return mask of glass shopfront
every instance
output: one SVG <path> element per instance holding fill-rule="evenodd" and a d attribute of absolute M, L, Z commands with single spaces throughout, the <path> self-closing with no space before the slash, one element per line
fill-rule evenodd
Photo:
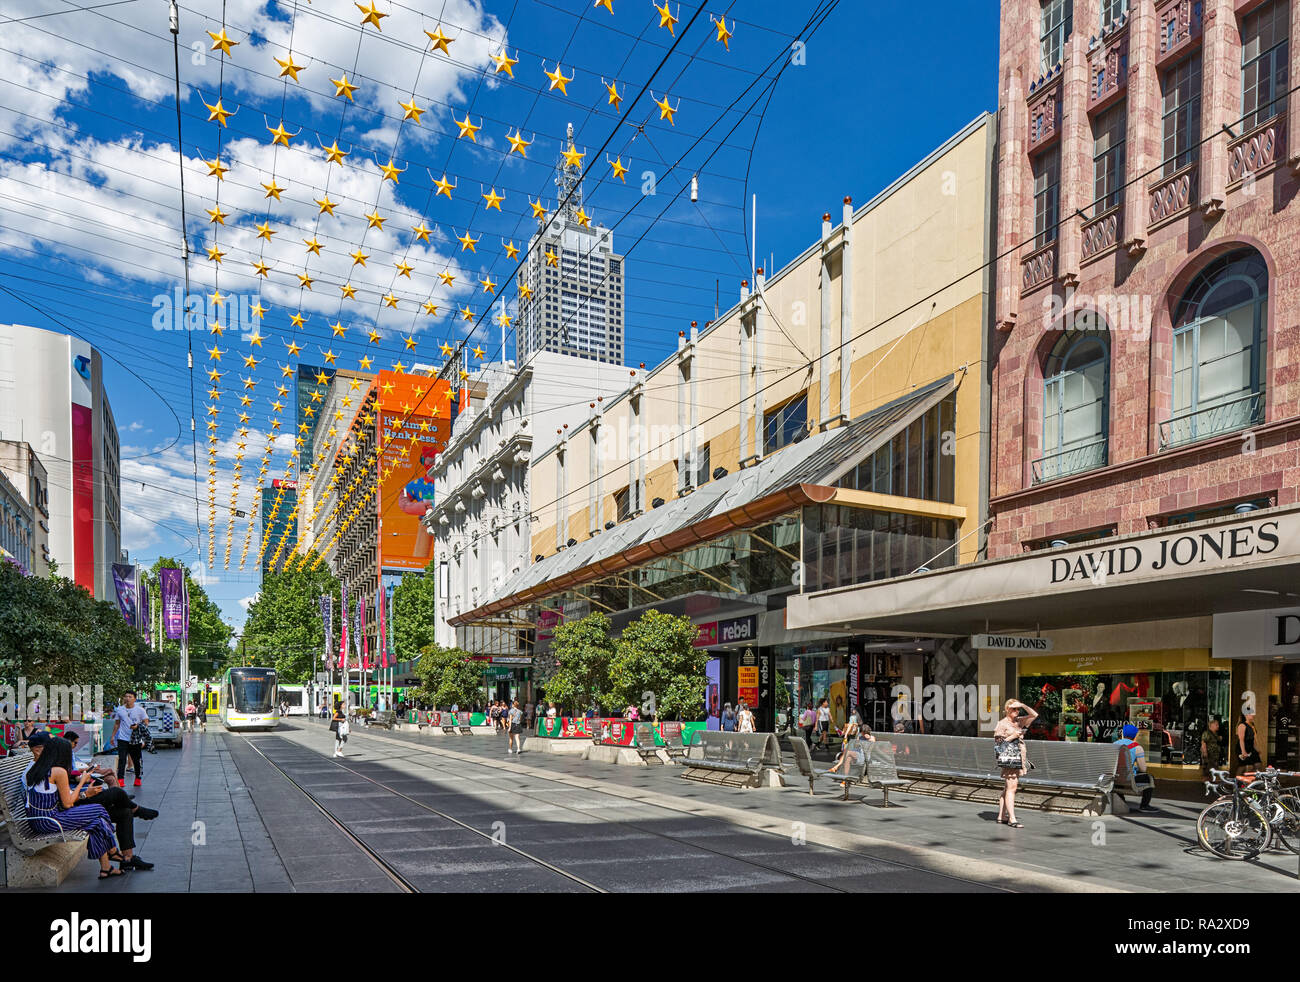
<path fill-rule="evenodd" d="M 844 727 L 855 697 L 864 721 L 872 730 L 885 731 L 893 729 L 890 693 L 893 686 L 900 683 L 903 677 L 902 659 L 899 654 L 834 650 L 815 645 L 787 646 L 776 647 L 778 728 L 784 729 L 790 719 L 796 727 L 800 714 L 810 705 L 815 711 L 822 698 L 829 700 L 832 729 Z M 852 675 L 857 672 L 856 686 Z"/>
<path fill-rule="evenodd" d="M 1124 724 L 1132 722 L 1139 727 L 1138 740 L 1153 763 L 1194 764 L 1200 763 L 1200 738 L 1210 719 L 1219 719 L 1223 728 L 1231 728 L 1231 671 L 1227 668 L 1132 671 L 1118 665 L 1108 672 L 1107 656 L 1099 656 L 1097 665 L 1074 671 L 1034 671 L 1034 659 L 1021 659 L 1017 697 L 1040 714 L 1029 732 L 1036 739 L 1098 742 L 1116 741 Z"/>

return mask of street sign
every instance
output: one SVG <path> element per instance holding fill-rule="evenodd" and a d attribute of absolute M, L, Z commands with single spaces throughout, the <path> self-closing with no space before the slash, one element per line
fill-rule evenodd
<path fill-rule="evenodd" d="M 1053 650 L 1053 642 L 1048 638 L 1008 635 L 978 634 L 971 637 L 971 647 L 978 649 L 989 649 L 1015 651 L 1049 652 Z"/>

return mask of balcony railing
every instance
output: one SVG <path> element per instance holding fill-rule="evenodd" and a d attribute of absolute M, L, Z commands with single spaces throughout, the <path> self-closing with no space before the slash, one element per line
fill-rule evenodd
<path fill-rule="evenodd" d="M 1169 221 L 1190 210 L 1196 195 L 1196 164 L 1192 163 L 1185 166 L 1168 177 L 1149 187 L 1150 199 L 1149 223 L 1154 227 Z"/>
<path fill-rule="evenodd" d="M 1230 186 L 1263 172 L 1285 157 L 1286 114 L 1281 114 L 1267 121 L 1229 144 L 1228 180 Z"/>
<path fill-rule="evenodd" d="M 1120 221 L 1121 206 L 1115 206 L 1084 225 L 1081 231 L 1082 240 L 1081 261 L 1085 263 L 1103 256 L 1116 249 L 1121 238 Z"/>
<path fill-rule="evenodd" d="M 1106 466 L 1107 458 L 1108 440 L 1104 437 L 1096 441 L 1048 455 L 1033 461 L 1033 480 L 1035 485 Z"/>
<path fill-rule="evenodd" d="M 1022 293 L 1027 293 L 1052 281 L 1056 274 L 1057 243 L 1053 242 L 1035 252 L 1022 261 Z"/>
<path fill-rule="evenodd" d="M 1159 425 L 1161 451 L 1248 427 L 1261 421 L 1264 401 L 1263 393 L 1251 393 L 1226 402 L 1174 416 Z"/>

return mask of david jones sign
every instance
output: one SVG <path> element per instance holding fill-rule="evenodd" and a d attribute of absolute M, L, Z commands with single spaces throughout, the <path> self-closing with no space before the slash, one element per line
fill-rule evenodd
<path fill-rule="evenodd" d="M 1279 521 L 1272 520 L 1246 525 L 1231 526 L 1145 542 L 1089 551 L 1075 557 L 1064 556 L 1051 559 L 1051 583 L 1055 584 L 1123 575 L 1138 572 L 1145 568 L 1156 572 L 1267 555 L 1279 549 Z"/>

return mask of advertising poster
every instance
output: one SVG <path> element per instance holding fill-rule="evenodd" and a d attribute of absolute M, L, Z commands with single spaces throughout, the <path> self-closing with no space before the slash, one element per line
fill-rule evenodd
<path fill-rule="evenodd" d="M 706 666 L 706 684 L 705 701 L 707 730 L 719 730 L 721 709 L 720 705 L 721 659 L 710 659 Z"/>
<path fill-rule="evenodd" d="M 185 635 L 185 623 L 184 570 L 163 567 L 159 572 L 164 632 L 167 639 L 179 640 Z"/>
<path fill-rule="evenodd" d="M 379 462 L 380 492 L 377 503 L 380 518 L 379 569 L 423 571 L 432 558 L 433 538 L 421 520 L 434 501 L 434 485 L 428 474 L 449 436 L 451 422 L 447 380 L 431 380 L 426 376 L 383 371 L 379 373 L 378 421 L 381 439 L 389 440 Z"/>

